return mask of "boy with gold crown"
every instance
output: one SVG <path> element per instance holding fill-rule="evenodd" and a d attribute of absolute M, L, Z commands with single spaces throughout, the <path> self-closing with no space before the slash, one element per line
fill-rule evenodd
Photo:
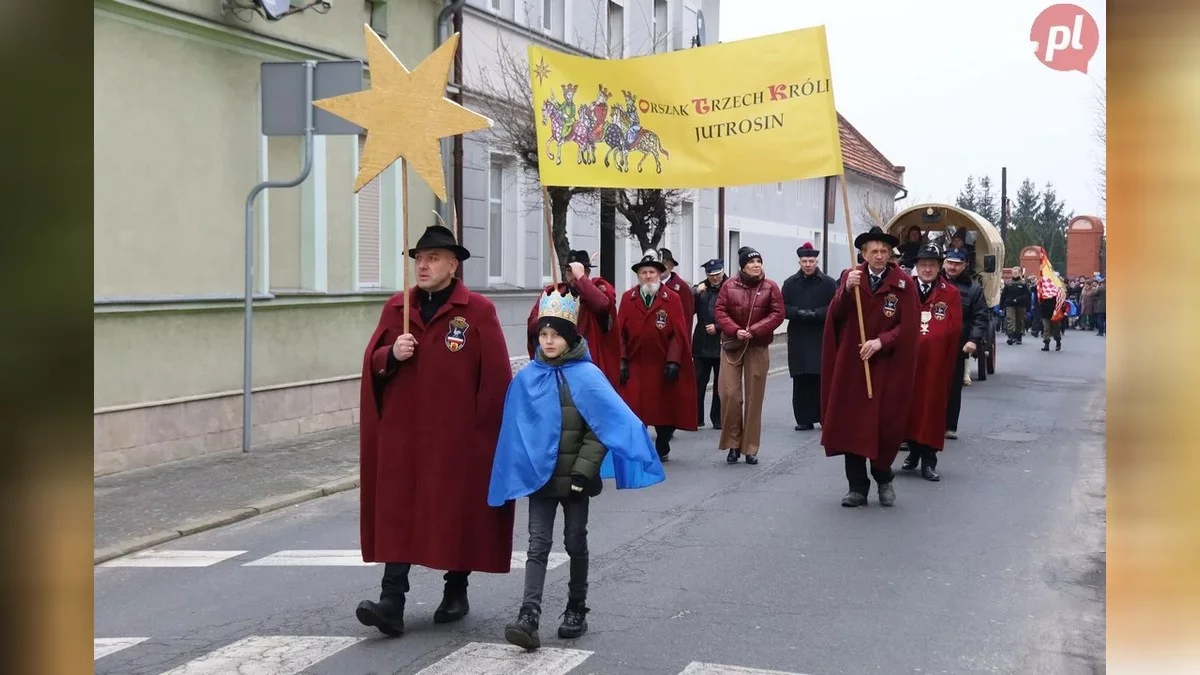
<path fill-rule="evenodd" d="M 505 627 L 506 640 L 531 651 L 541 646 L 538 632 L 547 562 L 552 545 L 554 521 L 560 504 L 564 515 L 564 544 L 570 559 L 567 607 L 558 631 L 559 638 L 574 639 L 586 632 L 588 555 L 587 534 L 589 500 L 602 491 L 602 478 L 615 477 L 617 489 L 644 488 L 666 480 L 663 468 L 647 429 L 624 402 L 598 367 L 592 362 L 586 341 L 576 331 L 581 302 L 575 291 L 564 284 L 540 296 L 537 324 L 538 346 L 532 361 L 519 371 L 508 388 L 487 502 L 494 507 L 528 496 L 529 543 L 523 601 L 517 619 Z"/>

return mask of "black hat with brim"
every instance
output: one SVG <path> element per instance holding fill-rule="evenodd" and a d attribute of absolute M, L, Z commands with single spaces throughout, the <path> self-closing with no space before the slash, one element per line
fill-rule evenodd
<path fill-rule="evenodd" d="M 887 244 L 889 248 L 895 248 L 899 246 L 899 240 L 878 226 L 872 226 L 868 231 L 857 236 L 854 243 L 855 248 L 861 250 L 867 242 L 876 241 Z"/>
<path fill-rule="evenodd" d="M 722 271 L 724 267 L 724 261 L 717 259 L 711 259 L 702 265 L 702 267 L 707 274 L 711 275 Z"/>
<path fill-rule="evenodd" d="M 820 257 L 820 250 L 814 247 L 811 242 L 806 242 L 796 250 L 797 258 L 814 257 Z"/>
<path fill-rule="evenodd" d="M 410 258 L 415 258 L 417 252 L 425 250 L 444 249 L 451 251 L 459 261 L 465 261 L 471 257 L 469 250 L 458 244 L 452 231 L 441 225 L 432 225 L 423 233 L 413 248 L 409 249 L 408 254 Z"/>
<path fill-rule="evenodd" d="M 922 247 L 918 252 L 915 259 L 918 260 L 933 260 L 942 261 L 945 257 L 941 249 L 935 244 L 929 244 Z"/>
<path fill-rule="evenodd" d="M 964 263 L 969 262 L 969 252 L 964 248 L 955 248 L 947 250 L 946 254 L 946 259 L 953 260 Z"/>
<path fill-rule="evenodd" d="M 568 260 L 568 264 L 573 263 L 580 263 L 584 268 L 589 269 L 593 268 L 590 256 L 586 250 L 573 250 L 569 252 Z"/>
<path fill-rule="evenodd" d="M 640 260 L 630 267 L 636 274 L 642 267 L 649 266 L 653 267 L 661 273 L 666 272 L 666 267 L 658 258 L 655 252 L 649 250 Z"/>
<path fill-rule="evenodd" d="M 673 257 L 671 250 L 666 248 L 662 248 L 658 250 L 661 258 L 664 262 L 670 262 L 674 265 L 678 266 L 680 264 Z"/>

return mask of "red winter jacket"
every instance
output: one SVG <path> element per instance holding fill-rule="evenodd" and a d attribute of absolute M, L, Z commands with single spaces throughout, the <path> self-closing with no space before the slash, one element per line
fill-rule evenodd
<path fill-rule="evenodd" d="M 767 346 L 773 342 L 774 331 L 781 325 L 785 317 L 785 308 L 779 286 L 768 278 L 749 278 L 740 273 L 722 284 L 717 300 L 715 314 L 716 324 L 724 340 L 735 339 L 738 329 L 748 329 L 752 335 L 750 346 Z"/>

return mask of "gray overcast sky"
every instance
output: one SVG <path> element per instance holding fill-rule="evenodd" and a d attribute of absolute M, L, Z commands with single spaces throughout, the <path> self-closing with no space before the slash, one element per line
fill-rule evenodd
<path fill-rule="evenodd" d="M 1072 0 L 1090 13 L 1100 27 L 1101 43 L 1086 73 L 1052 71 L 1035 58 L 1029 37 L 1034 18 L 1056 0 L 1005 0 L 997 2 L 938 0 L 845 0 L 814 2 L 803 0 L 723 0 L 721 8 L 719 39 L 729 41 L 822 24 L 826 26 L 837 108 L 893 162 L 906 167 L 905 182 L 913 199 L 953 200 L 969 175 L 992 175 L 998 196 L 1001 166 L 1008 166 L 1009 198 L 1026 176 L 1040 188 L 1049 180 L 1071 212 L 1104 215 L 1096 182 L 1103 147 L 1093 135 L 1098 118 L 1095 90 L 1105 77 L 1105 6 L 1102 0 Z"/>

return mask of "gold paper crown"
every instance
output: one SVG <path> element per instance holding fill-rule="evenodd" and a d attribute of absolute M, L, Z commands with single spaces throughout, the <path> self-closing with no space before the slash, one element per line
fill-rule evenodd
<path fill-rule="evenodd" d="M 554 289 L 542 295 L 539 301 L 538 318 L 554 317 L 566 320 L 573 324 L 577 324 L 580 310 L 579 300 L 574 294 L 568 293 L 564 296 L 558 289 Z"/>

